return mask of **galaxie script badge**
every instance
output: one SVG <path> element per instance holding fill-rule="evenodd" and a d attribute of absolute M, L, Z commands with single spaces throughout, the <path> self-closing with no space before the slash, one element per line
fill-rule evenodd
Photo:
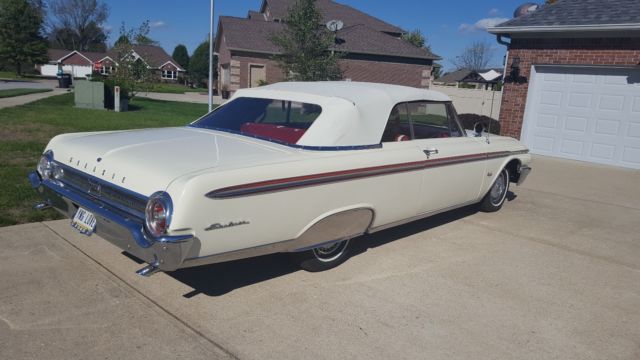
<path fill-rule="evenodd" d="M 217 230 L 232 227 L 251 224 L 249 223 L 251 222 L 243 220 L 241 221 L 231 221 L 227 223 L 216 223 L 212 224 L 206 228 L 205 227 L 205 231 Z"/>

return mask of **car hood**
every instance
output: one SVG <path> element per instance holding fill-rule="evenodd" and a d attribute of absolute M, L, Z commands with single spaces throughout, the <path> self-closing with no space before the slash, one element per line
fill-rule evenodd
<path fill-rule="evenodd" d="M 55 160 L 65 165 L 129 190 L 148 196 L 156 191 L 165 190 L 174 179 L 190 173 L 210 168 L 243 166 L 268 162 L 282 161 L 289 157 L 293 156 L 294 152 L 284 146 L 242 136 L 217 131 L 187 127 L 108 132 L 64 134 L 52 139 L 46 149 L 53 151 Z"/>

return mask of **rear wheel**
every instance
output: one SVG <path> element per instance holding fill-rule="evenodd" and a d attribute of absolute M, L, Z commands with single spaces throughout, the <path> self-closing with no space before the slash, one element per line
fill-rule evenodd
<path fill-rule="evenodd" d="M 348 254 L 349 240 L 345 240 L 322 246 L 310 250 L 293 254 L 293 258 L 299 265 L 303 269 L 310 272 L 318 272 L 330 269 L 335 267 L 347 260 Z"/>
<path fill-rule="evenodd" d="M 487 212 L 494 212 L 500 210 L 503 205 L 506 198 L 507 193 L 509 189 L 509 172 L 505 167 L 500 173 L 491 188 L 480 203 L 480 210 Z"/>

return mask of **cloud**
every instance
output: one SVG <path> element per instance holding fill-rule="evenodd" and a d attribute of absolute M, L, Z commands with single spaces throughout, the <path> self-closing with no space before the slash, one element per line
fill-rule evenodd
<path fill-rule="evenodd" d="M 477 31 L 484 31 L 488 28 L 493 27 L 501 23 L 509 20 L 508 18 L 496 17 L 492 17 L 490 18 L 486 18 L 478 20 L 475 24 L 471 24 L 465 23 L 461 24 L 458 28 L 459 31 L 465 33 L 469 33 Z"/>
<path fill-rule="evenodd" d="M 496 8 L 492 8 L 488 13 L 489 16 L 492 17 L 496 17 L 500 14 L 500 10 Z"/>
<path fill-rule="evenodd" d="M 150 22 L 149 24 L 150 28 L 158 28 L 165 27 L 166 25 L 166 23 L 164 21 L 160 20 L 158 21 Z"/>
<path fill-rule="evenodd" d="M 111 32 L 109 31 L 113 30 L 113 26 L 106 24 L 104 24 L 99 27 L 101 27 L 103 31 L 107 32 Z"/>

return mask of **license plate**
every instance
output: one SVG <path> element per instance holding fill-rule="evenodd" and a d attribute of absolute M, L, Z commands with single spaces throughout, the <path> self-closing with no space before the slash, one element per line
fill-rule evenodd
<path fill-rule="evenodd" d="M 77 212 L 71 222 L 71 226 L 78 230 L 82 234 L 89 236 L 94 232 L 96 223 L 96 219 L 94 215 L 90 212 L 82 208 L 78 208 Z"/>

